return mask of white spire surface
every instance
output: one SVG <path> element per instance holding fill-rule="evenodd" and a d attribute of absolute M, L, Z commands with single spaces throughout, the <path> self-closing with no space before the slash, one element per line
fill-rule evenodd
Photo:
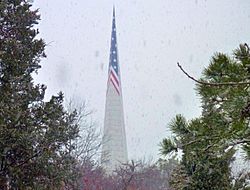
<path fill-rule="evenodd" d="M 120 69 L 119 67 L 118 54 L 116 32 L 115 14 L 115 10 L 113 7 L 113 16 L 112 27 L 111 40 L 110 55 L 109 66 L 107 87 L 106 100 L 105 110 L 104 129 L 103 139 L 102 152 L 101 158 L 103 167 L 106 169 L 107 173 L 111 173 L 118 166 L 122 163 L 124 163 L 128 161 L 127 150 L 126 137 L 124 119 L 123 103 L 121 83 Z"/>

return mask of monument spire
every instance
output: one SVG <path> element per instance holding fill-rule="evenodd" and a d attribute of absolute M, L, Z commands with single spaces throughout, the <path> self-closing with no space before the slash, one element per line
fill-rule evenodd
<path fill-rule="evenodd" d="M 108 77 L 106 99 L 104 125 L 102 152 L 101 158 L 103 167 L 105 168 L 108 173 L 111 173 L 119 164 L 127 162 L 128 158 L 127 157 L 127 149 L 125 127 L 124 120 L 123 103 L 122 94 L 121 79 L 119 63 L 118 56 L 118 52 L 116 31 L 115 14 L 115 9 L 113 6 L 112 32 L 111 33 L 111 42 L 109 62 Z"/>

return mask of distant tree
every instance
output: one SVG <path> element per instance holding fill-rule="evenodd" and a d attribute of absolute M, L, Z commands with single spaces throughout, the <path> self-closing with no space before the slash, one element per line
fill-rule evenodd
<path fill-rule="evenodd" d="M 177 115 L 175 119 L 169 125 L 172 131 L 175 135 L 175 139 L 163 139 L 161 146 L 161 150 L 162 154 L 166 155 L 179 149 L 183 150 L 183 155 L 179 172 L 185 180 L 179 183 L 184 185 L 179 189 L 230 189 L 234 188 L 234 182 L 232 181 L 230 164 L 234 159 L 235 150 L 240 146 L 244 149 L 249 160 L 250 156 L 250 132 L 249 128 L 250 108 L 249 90 L 250 84 L 250 54 L 248 45 L 244 44 L 234 51 L 234 55 L 232 58 L 222 53 L 216 53 L 212 58 L 210 65 L 204 70 L 202 78 L 199 81 L 190 75 L 178 64 L 181 70 L 191 79 L 197 83 L 197 93 L 201 96 L 202 108 L 202 114 L 199 118 L 188 121 L 181 115 Z M 181 177 L 176 176 L 176 180 Z"/>
<path fill-rule="evenodd" d="M 82 173 L 82 181 L 81 186 L 82 190 L 107 190 L 105 189 L 112 190 L 171 190 L 168 183 L 169 178 L 169 171 L 165 168 L 164 170 L 156 164 L 148 164 L 141 161 L 130 161 L 130 162 L 123 164 L 119 167 L 111 174 L 106 174 L 104 169 L 100 166 L 93 162 L 85 163 L 83 164 L 81 169 Z"/>
<path fill-rule="evenodd" d="M 77 110 L 76 123 L 79 127 L 79 136 L 73 141 L 75 145 L 74 154 L 74 155 L 77 159 L 79 163 L 79 164 L 83 165 L 86 163 L 88 166 L 90 162 L 96 162 L 95 164 L 99 165 L 99 158 L 101 153 L 102 137 L 100 130 L 99 130 L 97 125 L 93 122 L 91 117 L 93 112 L 88 110 L 85 102 L 81 103 L 77 103 L 72 98 L 66 106 L 69 113 L 72 113 Z"/>
<path fill-rule="evenodd" d="M 76 159 L 71 154 L 74 149 L 73 141 L 78 135 L 79 128 L 76 122 L 77 112 L 68 113 L 63 106 L 63 94 L 61 93 L 51 98 L 48 102 L 43 101 L 46 88 L 44 85 L 34 84 L 32 76 L 41 67 L 39 63 L 41 58 L 45 57 L 44 49 L 45 45 L 44 40 L 37 38 L 38 30 L 35 26 L 40 18 L 37 10 L 31 10 L 31 4 L 26 0 L 1 0 L 0 3 L 0 189 L 13 189 L 17 190 L 28 189 L 35 189 L 39 190 L 46 189 L 59 189 L 66 183 L 74 181 Z"/>
<path fill-rule="evenodd" d="M 65 105 L 69 113 L 73 113 L 77 110 L 77 114 L 75 122 L 79 127 L 79 136 L 71 142 L 74 146 L 74 151 L 73 149 L 71 153 L 77 161 L 75 165 L 76 170 L 75 177 L 77 176 L 77 181 L 74 177 L 74 183 L 67 183 L 64 187 L 65 190 L 69 189 L 76 188 L 76 186 L 82 190 L 89 190 L 93 189 L 94 190 L 102 188 L 106 189 L 110 189 L 111 183 L 112 185 L 112 180 L 106 180 L 105 173 L 100 164 L 99 159 L 101 151 L 101 134 L 97 127 L 97 125 L 93 122 L 91 118 L 93 112 L 88 110 L 85 102 L 81 103 L 76 102 L 76 101 L 72 99 Z"/>
<path fill-rule="evenodd" d="M 116 179 L 116 189 L 127 190 L 138 190 L 136 189 L 145 190 L 166 190 L 166 189 L 170 190 L 170 188 L 168 182 L 169 178 L 170 168 L 163 167 L 159 167 L 156 163 L 154 164 L 146 163 L 142 161 L 132 161 L 125 164 L 124 164 L 118 168 L 117 169 L 114 174 L 114 178 Z"/>

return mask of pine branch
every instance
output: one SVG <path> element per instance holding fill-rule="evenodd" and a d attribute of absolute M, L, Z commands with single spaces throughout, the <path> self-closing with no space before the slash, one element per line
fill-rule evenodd
<path fill-rule="evenodd" d="M 190 79 L 197 83 L 203 85 L 214 86 L 218 87 L 216 86 L 234 86 L 245 85 L 249 85 L 250 83 L 250 82 L 230 82 L 218 83 L 214 83 L 201 81 L 193 77 L 186 72 L 179 63 L 178 61 L 177 64 L 177 65 L 184 74 Z"/>
<path fill-rule="evenodd" d="M 250 144 L 250 139 L 244 139 L 236 141 L 235 141 L 229 144 L 229 146 L 235 146 L 241 144 Z"/>

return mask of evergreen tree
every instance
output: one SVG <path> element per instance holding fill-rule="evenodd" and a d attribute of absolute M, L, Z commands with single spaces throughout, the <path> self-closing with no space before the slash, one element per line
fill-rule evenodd
<path fill-rule="evenodd" d="M 210 65 L 204 71 L 201 79 L 197 80 L 184 71 L 180 65 L 179 66 L 188 77 L 197 82 L 197 93 L 201 96 L 202 106 L 202 115 L 198 118 L 187 122 L 183 116 L 177 115 L 170 125 L 171 129 L 176 136 L 174 139 L 163 139 L 161 146 L 161 152 L 165 155 L 175 150 L 182 149 L 183 153 L 182 163 L 182 174 L 187 178 L 186 183 L 179 189 L 234 189 L 230 173 L 231 173 L 230 163 L 234 160 L 233 156 L 238 144 L 246 151 L 249 160 L 250 134 L 249 122 L 250 114 L 249 88 L 250 86 L 250 54 L 248 46 L 244 44 L 234 51 L 233 57 L 220 53 L 216 53 L 212 58 Z"/>
<path fill-rule="evenodd" d="M 44 49 L 45 45 L 43 39 L 37 39 L 38 29 L 34 28 L 40 18 L 37 10 L 31 10 L 31 4 L 26 0 L 1 0 L 0 3 L 0 189 L 59 189 L 64 183 L 64 185 L 74 181 L 75 160 L 71 153 L 74 148 L 73 140 L 78 136 L 78 126 L 75 121 L 76 115 L 76 111 L 70 114 L 64 110 L 62 93 L 52 97 L 49 102 L 44 102 L 45 85 L 35 84 L 33 79 L 32 74 L 37 72 L 40 67 L 40 59 L 45 57 Z"/>

